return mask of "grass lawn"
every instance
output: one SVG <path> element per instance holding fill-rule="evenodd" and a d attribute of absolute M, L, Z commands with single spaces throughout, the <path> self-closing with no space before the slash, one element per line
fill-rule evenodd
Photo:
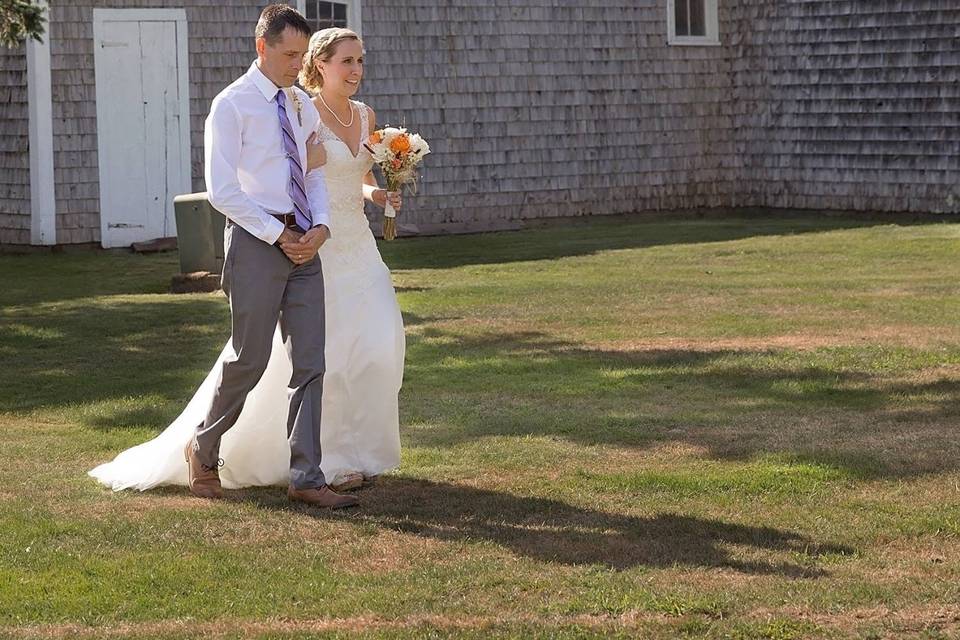
<path fill-rule="evenodd" d="M 775 219 L 600 220 L 580 225 L 479 236 L 408 239 L 381 246 L 393 273 L 407 327 L 408 356 L 401 406 L 403 467 L 361 494 L 361 509 L 333 513 L 290 505 L 279 487 L 235 491 L 223 502 L 199 501 L 180 488 L 113 495 L 85 476 L 86 470 L 161 431 L 180 411 L 227 339 L 229 311 L 221 294 L 166 294 L 177 255 L 88 254 L 0 256 L 0 606 L 0 637 L 529 638 L 960 638 L 960 224 L 895 225 L 843 217 L 784 217 Z"/>

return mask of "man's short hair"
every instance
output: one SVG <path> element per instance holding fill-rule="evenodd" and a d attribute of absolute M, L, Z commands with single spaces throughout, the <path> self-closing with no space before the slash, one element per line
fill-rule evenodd
<path fill-rule="evenodd" d="M 306 20 L 297 10 L 286 4 L 271 4 L 264 8 L 257 23 L 254 34 L 257 39 L 262 38 L 271 46 L 276 44 L 279 40 L 283 31 L 289 26 L 309 38 L 312 32 Z"/>

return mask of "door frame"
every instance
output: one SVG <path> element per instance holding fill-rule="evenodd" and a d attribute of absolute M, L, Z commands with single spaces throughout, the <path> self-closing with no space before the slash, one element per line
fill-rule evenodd
<path fill-rule="evenodd" d="M 107 221 L 103 214 L 104 189 L 103 174 L 107 138 L 98 123 L 107 121 L 106 101 L 99 99 L 106 95 L 107 88 L 95 70 L 103 63 L 102 49 L 99 45 L 108 22 L 140 22 L 145 21 L 176 22 L 177 80 L 178 84 L 182 185 L 170 185 L 171 190 L 181 193 L 190 193 L 192 189 L 190 132 L 191 127 L 190 114 L 188 41 L 186 10 L 182 8 L 160 9 L 108 9 L 94 8 L 93 13 L 94 61 L 96 106 L 98 127 L 97 132 L 98 167 L 100 211 L 101 246 L 108 237 Z"/>

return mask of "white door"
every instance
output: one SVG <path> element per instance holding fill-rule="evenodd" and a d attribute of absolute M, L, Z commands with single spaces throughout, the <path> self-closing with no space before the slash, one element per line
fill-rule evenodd
<path fill-rule="evenodd" d="M 96 10 L 94 14 L 94 34 L 100 193 L 101 242 L 104 247 L 127 246 L 134 242 L 176 235 L 173 196 L 190 192 L 189 99 L 187 87 L 186 22 L 184 10 Z"/>

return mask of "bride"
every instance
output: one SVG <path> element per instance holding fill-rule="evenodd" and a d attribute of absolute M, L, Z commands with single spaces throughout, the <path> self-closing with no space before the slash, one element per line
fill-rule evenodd
<path fill-rule="evenodd" d="M 399 194 L 379 189 L 370 169 L 374 160 L 362 144 L 375 128 L 375 112 L 352 98 L 363 76 L 363 42 L 351 30 L 337 28 L 321 30 L 311 36 L 299 83 L 314 96 L 321 118 L 308 164 L 312 168 L 326 156 L 325 170 L 306 173 L 307 196 L 313 198 L 324 180 L 330 201 L 330 237 L 320 249 L 325 289 L 325 318 L 318 318 L 318 330 L 326 330 L 326 371 L 323 383 L 321 436 L 322 472 L 335 491 L 356 488 L 400 464 L 398 394 L 402 380 L 405 344 L 402 320 L 388 269 L 381 258 L 364 213 L 364 198 L 384 207 L 388 195 L 397 210 L 401 205 Z M 225 462 L 219 475 L 224 488 L 288 484 L 290 451 L 286 436 L 287 388 L 292 368 L 278 331 L 274 335 L 272 355 L 259 383 L 251 392 L 235 425 L 223 436 L 219 453 Z M 220 368 L 219 359 L 179 417 L 154 439 L 123 452 L 112 461 L 97 467 L 88 473 L 111 489 L 146 489 L 165 484 L 187 485 L 187 468 L 182 451 L 209 407 Z"/>

